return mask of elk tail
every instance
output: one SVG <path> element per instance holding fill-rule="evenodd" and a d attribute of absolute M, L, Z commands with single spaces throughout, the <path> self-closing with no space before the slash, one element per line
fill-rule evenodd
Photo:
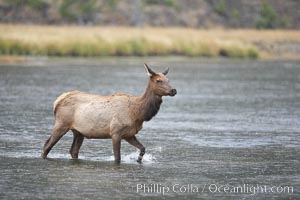
<path fill-rule="evenodd" d="M 63 101 L 63 100 L 72 95 L 79 92 L 79 91 L 76 90 L 76 91 L 67 92 L 62 94 L 59 96 L 58 96 L 53 105 L 53 109 L 55 115 L 57 110 L 57 109 L 59 106 Z"/>

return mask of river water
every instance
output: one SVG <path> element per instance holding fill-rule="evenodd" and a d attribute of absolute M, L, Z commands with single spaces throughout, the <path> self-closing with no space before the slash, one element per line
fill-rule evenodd
<path fill-rule="evenodd" d="M 300 63 L 281 61 L 256 61 L 204 60 L 177 58 L 171 59 L 148 58 L 82 59 L 54 59 L 41 58 L 28 60 L 25 64 L 0 64 L 0 199 L 133 199 L 154 197 L 158 198 L 213 199 L 300 199 Z M 147 123 L 137 136 L 147 149 L 143 164 L 139 164 L 135 161 L 139 152 L 123 140 L 122 145 L 122 161 L 120 165 L 114 165 L 111 140 L 84 140 L 78 160 L 72 160 L 68 152 L 72 142 L 72 133 L 67 133 L 53 148 L 46 160 L 40 159 L 40 153 L 45 140 L 49 137 L 54 121 L 52 105 L 58 95 L 66 91 L 77 90 L 104 95 L 108 95 L 118 91 L 138 95 L 144 91 L 148 78 L 142 66 L 145 61 L 156 70 L 164 70 L 167 65 L 170 69 L 169 75 L 170 83 L 179 93 L 174 97 L 166 97 L 157 116 Z"/>

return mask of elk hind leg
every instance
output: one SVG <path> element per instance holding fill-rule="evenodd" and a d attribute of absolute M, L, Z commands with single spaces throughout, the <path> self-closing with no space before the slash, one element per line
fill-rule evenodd
<path fill-rule="evenodd" d="M 69 128 L 69 127 L 59 123 L 56 123 L 52 131 L 51 135 L 47 140 L 44 145 L 41 155 L 42 158 L 45 159 L 52 148 L 61 138 L 64 135 L 68 132 Z"/>
<path fill-rule="evenodd" d="M 115 160 L 116 163 L 119 164 L 121 160 L 121 155 L 120 151 L 121 147 L 121 137 L 119 135 L 115 134 L 113 135 L 112 136 L 112 141 L 114 154 Z"/>
<path fill-rule="evenodd" d="M 73 141 L 70 151 L 71 156 L 73 159 L 77 159 L 78 158 L 79 150 L 83 142 L 84 138 L 84 136 L 79 132 L 75 130 L 72 130 L 73 134 Z"/>

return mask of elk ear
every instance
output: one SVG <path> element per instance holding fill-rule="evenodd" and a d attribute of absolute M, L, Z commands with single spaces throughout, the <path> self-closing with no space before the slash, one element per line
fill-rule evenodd
<path fill-rule="evenodd" d="M 150 69 L 146 63 L 144 63 L 144 66 L 147 73 L 150 78 L 152 75 L 155 75 L 155 72 Z"/>
<path fill-rule="evenodd" d="M 162 74 L 167 75 L 169 71 L 169 67 L 163 72 L 162 73 Z"/>

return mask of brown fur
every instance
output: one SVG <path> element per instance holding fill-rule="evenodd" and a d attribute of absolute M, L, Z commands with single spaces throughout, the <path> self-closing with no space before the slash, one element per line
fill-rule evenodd
<path fill-rule="evenodd" d="M 162 102 L 162 97 L 160 96 L 155 95 L 151 89 L 148 88 L 150 87 L 149 84 L 145 92 L 142 96 L 137 99 L 133 107 L 132 106 L 131 112 L 135 114 L 137 120 L 144 121 L 148 121 L 152 119 L 158 112 L 160 108 L 160 106 Z"/>

